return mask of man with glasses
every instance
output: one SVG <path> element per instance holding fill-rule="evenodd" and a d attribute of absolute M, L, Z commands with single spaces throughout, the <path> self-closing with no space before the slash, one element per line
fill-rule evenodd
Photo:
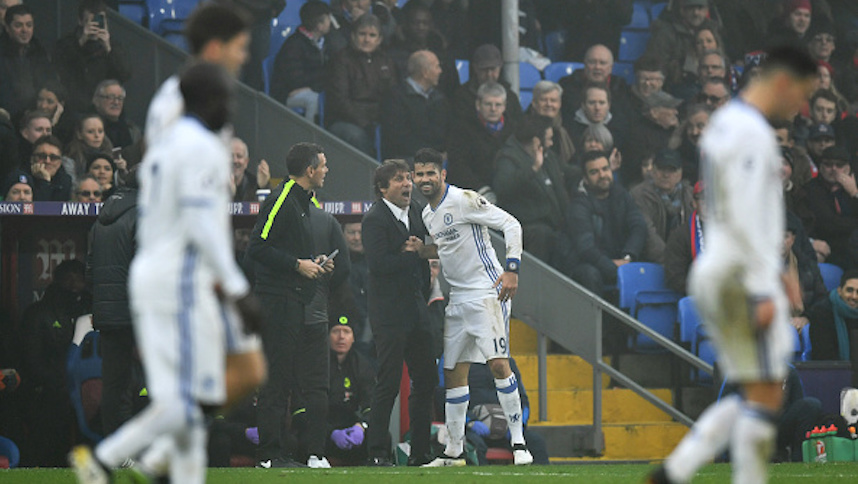
<path fill-rule="evenodd" d="M 689 100 L 693 98 L 701 92 L 703 84 L 712 79 L 726 81 L 727 65 L 724 55 L 718 50 L 707 50 L 699 58 L 697 69 L 697 76 L 688 76 L 683 83 L 673 88 L 671 92 L 678 97 L 684 100 Z"/>
<path fill-rule="evenodd" d="M 72 179 L 62 166 L 62 142 L 51 134 L 40 138 L 35 142 L 28 169 L 33 178 L 34 188 L 33 201 L 67 201 L 71 199 Z"/>
<path fill-rule="evenodd" d="M 847 151 L 843 148 L 835 145 L 825 149 L 819 162 L 819 175 L 805 185 L 807 204 L 817 219 L 810 237 L 827 241 L 831 248 L 831 254 L 826 261 L 846 269 L 858 267 L 858 188 Z"/>
<path fill-rule="evenodd" d="M 112 143 L 114 147 L 123 148 L 123 158 L 130 161 L 139 161 L 139 156 L 135 157 L 133 154 L 126 156 L 129 152 L 128 148 L 139 144 L 142 138 L 142 133 L 140 129 L 133 121 L 126 119 L 124 111 L 124 104 L 126 97 L 126 91 L 119 81 L 111 78 L 98 84 L 92 100 L 95 110 L 104 120 L 105 133 Z"/>
<path fill-rule="evenodd" d="M 717 109 L 727 103 L 730 99 L 730 91 L 726 83 L 723 78 L 711 78 L 704 81 L 697 97 L 698 102 L 704 103 L 713 110 Z"/>
<path fill-rule="evenodd" d="M 73 200 L 77 202 L 97 203 L 102 201 L 102 197 L 103 191 L 101 186 L 95 178 L 94 176 L 87 174 L 78 181 L 75 188 Z"/>

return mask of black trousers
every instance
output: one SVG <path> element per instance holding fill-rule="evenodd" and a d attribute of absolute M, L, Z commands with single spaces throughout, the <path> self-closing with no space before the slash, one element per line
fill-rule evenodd
<path fill-rule="evenodd" d="M 133 329 L 130 325 L 126 328 L 119 328 L 101 329 L 100 334 L 100 346 L 102 357 L 102 397 L 101 406 L 103 433 L 104 436 L 110 435 L 136 413 L 135 404 L 136 396 L 144 384 L 142 379 L 143 373 L 142 364 L 137 356 L 136 347 L 136 342 Z"/>
<path fill-rule="evenodd" d="M 328 327 L 327 322 L 306 324 L 301 328 L 300 345 L 296 362 L 296 375 L 297 385 L 300 392 L 298 400 L 305 409 L 307 426 L 303 431 L 299 441 L 304 443 L 307 456 L 311 455 L 322 456 L 326 455 L 328 403 L 329 378 L 329 360 Z M 295 409 L 295 400 L 293 396 L 293 413 Z"/>
<path fill-rule="evenodd" d="M 262 334 L 263 350 L 268 363 L 268 381 L 260 390 L 257 405 L 257 421 L 259 433 L 258 459 L 267 460 L 285 457 L 284 446 L 285 439 L 284 431 L 290 395 L 296 386 L 295 373 L 295 364 L 301 330 L 303 325 L 305 305 L 293 298 L 268 294 L 258 294 L 266 322 Z"/>
<path fill-rule="evenodd" d="M 411 448 L 411 455 L 419 457 L 428 455 L 431 449 L 429 445 L 433 391 L 438 384 L 438 375 L 434 355 L 434 348 L 432 334 L 424 325 L 417 325 L 407 330 L 401 327 L 384 326 L 373 324 L 372 327 L 378 359 L 377 381 L 368 424 L 368 453 L 370 457 L 389 457 L 389 427 L 394 401 L 399 392 L 403 361 L 407 364 L 410 378 L 412 382 L 409 400 L 409 416 L 412 435 Z"/>

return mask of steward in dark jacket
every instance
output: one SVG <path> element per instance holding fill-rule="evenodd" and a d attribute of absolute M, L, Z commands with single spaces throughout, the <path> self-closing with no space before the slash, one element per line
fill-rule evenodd
<path fill-rule="evenodd" d="M 382 151 L 385 158 L 410 158 L 421 148 L 431 148 L 441 152 L 445 151 L 448 129 L 451 118 L 450 106 L 446 97 L 439 89 L 435 88 L 428 92 L 428 96 L 416 90 L 414 85 L 407 79 L 398 84 L 382 105 Z"/>

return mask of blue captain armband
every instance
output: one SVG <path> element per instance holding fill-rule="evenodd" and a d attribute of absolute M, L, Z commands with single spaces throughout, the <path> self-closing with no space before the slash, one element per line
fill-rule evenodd
<path fill-rule="evenodd" d="M 510 258 L 506 260 L 506 266 L 505 271 L 510 272 L 519 273 L 520 265 L 520 259 Z"/>

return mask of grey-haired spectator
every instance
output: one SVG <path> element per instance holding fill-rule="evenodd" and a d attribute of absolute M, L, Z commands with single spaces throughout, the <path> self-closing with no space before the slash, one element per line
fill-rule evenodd
<path fill-rule="evenodd" d="M 446 151 L 446 143 L 451 120 L 451 109 L 447 98 L 438 85 L 443 72 L 438 57 L 431 50 L 418 50 L 410 55 L 407 65 L 408 77 L 396 86 L 382 104 L 382 152 L 385 158 L 411 158 L 420 148 L 431 148 L 441 152 Z"/>
<path fill-rule="evenodd" d="M 587 51 L 584 60 L 584 69 L 577 69 L 570 75 L 560 79 L 559 83 L 563 88 L 562 111 L 564 124 L 571 135 L 570 123 L 584 100 L 588 87 L 595 84 L 605 85 L 610 93 L 611 104 L 615 109 L 615 113 L 627 113 L 630 94 L 630 87 L 623 78 L 612 75 L 614 60 L 613 54 L 605 45 L 592 45 Z M 572 140 L 577 140 L 574 135 Z"/>
<path fill-rule="evenodd" d="M 494 176 L 494 162 L 496 154 L 515 130 L 516 124 L 514 120 L 506 117 L 505 112 L 508 102 L 509 92 L 498 82 L 488 82 L 479 87 L 473 109 L 465 116 L 461 118 L 455 117 L 448 144 L 448 156 L 447 181 L 459 187 L 477 191 L 493 202 L 497 199 L 491 187 Z"/>
<path fill-rule="evenodd" d="M 35 103 L 36 89 L 48 80 L 56 78 L 56 73 L 47 52 L 39 40 L 34 37 L 35 20 L 32 10 L 27 5 L 15 5 L 6 10 L 4 20 L 7 34 L 0 37 L 0 106 L 14 116 Z"/>
<path fill-rule="evenodd" d="M 458 119 L 469 118 L 473 113 L 478 89 L 483 85 L 490 82 L 499 84 L 507 90 L 506 96 L 504 115 L 506 119 L 516 122 L 522 118 L 522 109 L 517 94 L 511 90 L 509 84 L 501 78 L 501 69 L 503 65 L 503 61 L 500 50 L 496 46 L 489 44 L 485 44 L 476 48 L 471 58 L 469 65 L 470 72 L 468 81 L 457 88 L 454 93 L 452 102 L 454 117 Z"/>
<path fill-rule="evenodd" d="M 124 83 L 131 77 L 131 64 L 120 44 L 111 35 L 111 30 L 107 20 L 107 7 L 103 0 L 82 0 L 79 5 L 76 29 L 57 40 L 53 58 L 60 78 L 69 93 L 68 108 L 76 112 L 83 112 L 88 110 L 92 93 L 100 82 L 107 79 L 115 79 Z"/>
<path fill-rule="evenodd" d="M 73 195 L 73 200 L 79 202 L 88 202 L 90 203 L 101 202 L 107 197 L 103 197 L 104 192 L 101 185 L 94 175 L 90 174 L 85 174 L 75 185 L 75 189 Z"/>
<path fill-rule="evenodd" d="M 671 93 L 684 100 L 688 100 L 693 98 L 701 91 L 703 83 L 710 79 L 717 79 L 726 81 L 729 66 L 727 60 L 722 52 L 718 50 L 708 50 L 701 54 L 697 64 L 696 74 L 690 75 L 686 75 L 683 82 L 675 86 L 671 89 Z"/>
<path fill-rule="evenodd" d="M 268 188 L 271 179 L 269 166 L 264 159 L 259 161 L 255 170 L 250 170 L 248 167 L 250 159 L 247 144 L 241 139 L 236 137 L 231 140 L 232 166 L 232 175 L 231 182 L 235 189 L 233 197 L 233 201 L 237 202 L 242 201 L 256 201 L 257 197 L 256 193 L 258 189 Z"/>
<path fill-rule="evenodd" d="M 675 85 L 682 82 L 684 67 L 688 61 L 692 62 L 696 57 L 696 33 L 702 29 L 708 29 L 714 32 L 718 32 L 718 27 L 715 21 L 710 18 L 710 5 L 708 0 L 679 0 L 672 3 L 672 7 L 652 23 L 651 29 L 652 35 L 647 45 L 645 56 L 659 58 L 665 63 L 665 69 L 666 81 L 668 85 Z"/>
<path fill-rule="evenodd" d="M 380 121 L 380 112 L 382 100 L 388 95 L 399 78 L 393 60 L 381 49 L 382 37 L 380 20 L 372 14 L 365 14 L 356 20 L 352 26 L 350 46 L 340 51 L 331 59 L 328 75 L 329 83 L 326 90 L 325 116 L 329 131 L 361 151 L 371 156 L 375 154 L 374 137 L 376 127 Z"/>
<path fill-rule="evenodd" d="M 6 176 L 0 189 L 0 195 L 2 195 L 4 201 L 11 202 L 33 202 L 33 181 L 32 176 L 19 170 L 15 170 Z"/>
<path fill-rule="evenodd" d="M 28 174 L 32 175 L 34 184 L 34 201 L 67 201 L 71 199 L 72 179 L 63 167 L 62 144 L 56 137 L 48 135 L 40 138 L 34 143 L 29 165 L 27 166 Z"/>
<path fill-rule="evenodd" d="M 371 0 L 340 0 L 339 5 L 339 9 L 334 9 L 332 13 L 333 22 L 331 30 L 326 40 L 329 44 L 329 51 L 331 55 L 335 54 L 345 49 L 350 45 L 352 36 L 355 29 L 354 23 L 365 14 L 371 13 Z M 379 33 L 383 37 L 383 33 L 381 22 L 379 19 Z"/>
<path fill-rule="evenodd" d="M 331 28 L 330 6 L 319 0 L 310 0 L 301 7 L 300 12 L 301 24 L 295 33 L 286 39 L 276 56 L 271 76 L 270 90 L 271 96 L 292 109 L 302 109 L 307 120 L 314 123 L 319 107 L 319 94 L 324 88 L 324 66 L 327 62 L 330 50 L 325 38 Z"/>
<path fill-rule="evenodd" d="M 127 93 L 125 89 L 119 81 L 110 79 L 99 83 L 93 95 L 92 102 L 96 112 L 102 117 L 105 125 L 105 133 L 115 148 L 122 148 L 124 157 L 130 165 L 139 162 L 141 157 L 140 148 L 142 137 L 141 129 L 132 121 L 128 119 L 124 111 L 124 105 Z"/>
<path fill-rule="evenodd" d="M 573 164 L 576 148 L 569 134 L 563 126 L 563 119 L 561 114 L 563 89 L 559 84 L 548 80 L 543 80 L 536 83 L 533 88 L 533 94 L 531 104 L 526 110 L 526 114 L 533 114 L 546 117 L 551 120 L 554 136 L 554 145 L 550 148 L 566 171 L 566 165 Z"/>
<path fill-rule="evenodd" d="M 697 102 L 707 104 L 713 110 L 722 106 L 728 102 L 731 98 L 729 86 L 724 79 L 718 78 L 710 78 L 703 81 L 699 92 L 696 97 Z"/>

